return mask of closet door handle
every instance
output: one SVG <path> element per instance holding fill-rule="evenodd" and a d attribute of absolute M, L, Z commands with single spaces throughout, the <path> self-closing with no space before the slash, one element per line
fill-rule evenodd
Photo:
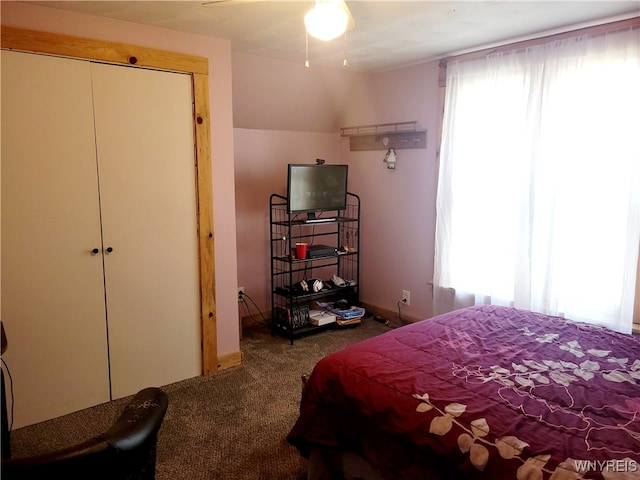
<path fill-rule="evenodd" d="M 98 254 L 100 250 L 98 248 L 94 248 L 91 252 L 92 255 L 96 255 Z"/>
<path fill-rule="evenodd" d="M 111 253 L 113 252 L 113 248 L 112 247 L 108 247 L 107 249 L 106 247 L 106 253 Z"/>

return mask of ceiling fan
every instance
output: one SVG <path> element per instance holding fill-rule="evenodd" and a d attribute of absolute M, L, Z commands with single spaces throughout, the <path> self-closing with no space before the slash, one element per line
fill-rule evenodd
<path fill-rule="evenodd" d="M 344 0 L 311 0 L 311 8 L 305 13 L 304 20 L 306 34 L 305 45 L 305 60 L 304 64 L 306 68 L 310 68 L 309 55 L 309 36 L 314 37 L 324 42 L 327 42 L 341 36 L 344 36 L 345 47 L 343 63 L 344 68 L 348 66 L 346 47 L 347 37 L 345 33 L 355 27 L 355 22 L 351 13 Z M 212 8 L 222 8 L 227 6 L 250 3 L 257 3 L 264 0 L 206 0 L 201 3 L 202 6 Z"/>
<path fill-rule="evenodd" d="M 305 13 L 304 21 L 306 29 L 309 35 L 324 41 L 330 41 L 342 35 L 347 31 L 355 27 L 355 22 L 351 13 L 344 0 L 313 0 L 311 8 Z M 200 3 L 204 7 L 219 7 L 242 3 L 251 3 L 263 1 L 264 0 L 208 0 Z"/>

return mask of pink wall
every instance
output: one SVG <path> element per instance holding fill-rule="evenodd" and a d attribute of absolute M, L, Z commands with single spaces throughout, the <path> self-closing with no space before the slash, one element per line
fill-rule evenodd
<path fill-rule="evenodd" d="M 232 62 L 234 127 L 238 128 L 283 131 L 324 132 L 339 132 L 342 122 L 343 107 L 352 92 L 358 90 L 365 76 L 349 69 L 338 66 L 334 68 L 315 66 L 306 69 L 303 63 L 292 63 L 244 54 L 234 53 Z"/>
<path fill-rule="evenodd" d="M 347 138 L 342 141 L 342 160 L 349 164 L 352 189 L 362 197 L 361 272 L 361 301 L 395 312 L 403 290 L 411 291 L 411 305 L 402 307 L 402 318 L 420 319 L 432 316 L 432 295 L 430 283 L 433 275 L 435 220 L 435 203 L 437 179 L 437 153 L 439 146 L 439 114 L 438 63 L 432 62 L 407 68 L 371 75 L 368 80 L 368 88 L 354 91 L 344 109 L 344 126 L 350 126 L 409 121 L 417 121 L 420 128 L 427 129 L 427 148 L 398 150 L 398 162 L 395 170 L 388 170 L 383 162 L 385 151 L 350 152 Z"/>
<path fill-rule="evenodd" d="M 368 75 L 337 69 L 312 69 L 300 71 L 300 65 L 268 61 L 244 55 L 241 60 L 234 56 L 234 115 L 236 126 L 250 126 L 251 130 L 235 128 L 235 147 L 238 256 L 238 280 L 264 312 L 270 311 L 269 274 L 268 215 L 267 205 L 269 193 L 285 193 L 286 164 L 290 162 L 312 163 L 318 156 L 334 163 L 348 163 L 350 167 L 349 189 L 362 197 L 361 274 L 361 299 L 367 303 L 395 313 L 402 289 L 411 291 L 411 305 L 402 309 L 403 317 L 415 319 L 432 316 L 431 282 L 433 271 L 437 163 L 439 95 L 437 62 L 388 72 Z M 399 150 L 398 170 L 390 171 L 383 162 L 385 151 L 349 152 L 349 139 L 340 137 L 339 127 L 415 120 L 428 131 L 427 149 Z M 288 85 L 288 78 L 307 75 L 294 89 Z M 305 128 L 335 133 L 324 136 L 301 130 Z M 273 102 L 267 116 L 260 107 L 267 102 Z M 297 105 L 294 99 L 313 98 Z"/>
<path fill-rule="evenodd" d="M 211 110 L 211 133 L 213 173 L 216 291 L 216 303 L 218 323 L 218 355 L 224 355 L 239 351 L 238 319 L 236 286 L 237 270 L 235 216 L 234 163 L 231 93 L 231 51 L 229 41 L 126 22 L 68 12 L 52 8 L 17 2 L 3 2 L 1 6 L 1 20 L 3 25 L 139 45 L 206 57 L 209 61 L 209 90 Z"/>
<path fill-rule="evenodd" d="M 261 311 L 266 312 L 270 311 L 270 287 L 269 198 L 272 193 L 286 195 L 287 163 L 314 163 L 316 158 L 323 158 L 329 163 L 340 163 L 339 134 L 241 129 L 235 129 L 236 183 L 237 234 L 238 256 L 238 278 L 239 286 L 244 286 L 246 292 L 260 307 Z M 247 316 L 247 311 L 242 307 L 241 316 Z M 251 312 L 258 318 L 258 312 L 253 308 Z"/>

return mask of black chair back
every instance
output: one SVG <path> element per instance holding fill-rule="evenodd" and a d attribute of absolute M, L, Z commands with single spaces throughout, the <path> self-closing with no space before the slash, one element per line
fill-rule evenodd
<path fill-rule="evenodd" d="M 163 421 L 168 405 L 168 398 L 165 392 L 158 388 L 151 387 L 142 390 L 136 394 L 110 428 L 105 432 L 81 443 L 52 452 L 29 457 L 2 460 L 2 480 L 34 480 L 58 478 L 69 480 L 155 480 L 157 435 Z"/>

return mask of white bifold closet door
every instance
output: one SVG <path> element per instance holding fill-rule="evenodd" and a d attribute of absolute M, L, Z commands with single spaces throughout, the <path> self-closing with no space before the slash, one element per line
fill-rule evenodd
<path fill-rule="evenodd" d="M 104 286 L 102 256 L 91 252 L 96 247 L 101 253 L 101 233 L 93 118 L 90 63 L 3 51 L 1 55 L 2 140 L 1 189 L 1 296 L 2 320 L 7 334 L 8 348 L 4 356 L 11 373 L 14 397 L 14 428 L 44 420 L 109 400 L 109 373 L 106 334 Z"/>
<path fill-rule="evenodd" d="M 195 177 L 191 78 L 187 75 L 93 63 L 87 61 L 4 51 L 2 57 L 2 316 L 9 344 L 5 357 L 12 374 L 14 391 L 14 429 L 134 393 L 145 386 L 160 386 L 201 374 L 201 366 Z"/>
<path fill-rule="evenodd" d="M 112 247 L 114 252 L 104 254 L 112 396 L 119 399 L 149 385 L 159 386 L 201 374 L 201 363 L 198 262 L 192 88 L 190 75 L 178 74 L 93 63 L 92 69 L 104 251 Z"/>

